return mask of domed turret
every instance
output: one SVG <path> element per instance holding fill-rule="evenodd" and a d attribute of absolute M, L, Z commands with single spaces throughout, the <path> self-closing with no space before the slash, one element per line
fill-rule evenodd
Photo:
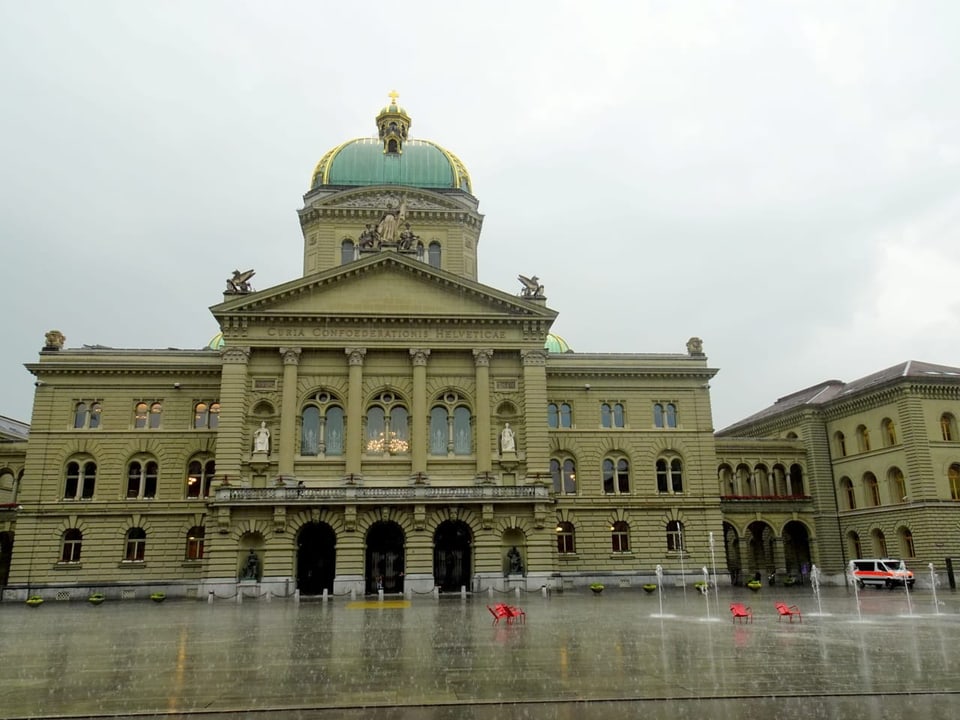
<path fill-rule="evenodd" d="M 472 194 L 472 186 L 468 172 L 463 162 L 450 151 L 435 143 L 427 140 L 408 139 L 411 118 L 404 108 L 397 104 L 397 94 L 392 91 L 390 104 L 383 108 L 377 116 L 378 138 L 357 138 L 338 145 L 326 153 L 317 164 L 312 175 L 311 191 L 327 186 L 341 187 L 385 185 L 399 185 L 437 190 L 454 189 Z"/>

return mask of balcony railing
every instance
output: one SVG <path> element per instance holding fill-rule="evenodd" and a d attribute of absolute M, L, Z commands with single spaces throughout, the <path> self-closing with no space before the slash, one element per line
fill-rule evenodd
<path fill-rule="evenodd" d="M 251 502 L 270 503 L 302 503 L 410 501 L 446 501 L 547 500 L 551 496 L 547 486 L 515 486 L 506 487 L 485 485 L 448 487 L 434 486 L 377 487 L 352 486 L 348 487 L 312 488 L 283 487 L 259 488 L 220 487 L 215 490 L 215 503 Z"/>

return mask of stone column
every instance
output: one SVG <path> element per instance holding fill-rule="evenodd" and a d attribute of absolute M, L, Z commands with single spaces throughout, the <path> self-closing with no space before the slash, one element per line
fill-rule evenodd
<path fill-rule="evenodd" d="M 221 352 L 222 364 L 220 396 L 221 411 L 218 422 L 216 464 L 218 480 L 222 481 L 225 476 L 233 485 L 240 481 L 242 458 L 248 455 L 251 448 L 246 444 L 245 433 L 245 412 L 248 383 L 247 366 L 251 352 L 249 347 L 227 347 Z"/>
<path fill-rule="evenodd" d="M 482 475 L 492 470 L 491 457 L 491 419 L 489 370 L 490 360 L 494 351 L 490 349 L 474 349 L 473 354 L 475 359 L 476 373 L 476 399 L 475 408 L 476 412 L 477 460 L 477 474 Z"/>
<path fill-rule="evenodd" d="M 523 416 L 525 420 L 525 435 L 523 448 L 518 445 L 517 450 L 525 452 L 526 464 L 526 481 L 549 483 L 550 479 L 547 414 L 546 351 L 542 349 L 522 351 L 524 387 L 524 401 Z"/>
<path fill-rule="evenodd" d="M 346 472 L 348 477 L 361 478 L 361 468 L 363 417 L 363 400 L 362 393 L 363 371 L 363 364 L 366 348 L 355 348 L 345 348 L 345 353 L 348 358 L 349 371 L 346 428 Z"/>
<path fill-rule="evenodd" d="M 411 444 L 412 473 L 419 481 L 426 473 L 427 468 L 426 464 L 428 437 L 427 439 L 427 419 L 428 413 L 426 392 L 426 373 L 428 358 L 431 351 L 427 349 L 409 349 L 413 370 L 413 382 Z"/>
<path fill-rule="evenodd" d="M 279 474 L 283 476 L 292 476 L 294 472 L 294 457 L 296 440 L 298 367 L 301 352 L 301 348 L 286 348 L 280 347 L 279 351 L 282 357 L 283 369 L 281 408 L 281 420 L 279 432 Z"/>

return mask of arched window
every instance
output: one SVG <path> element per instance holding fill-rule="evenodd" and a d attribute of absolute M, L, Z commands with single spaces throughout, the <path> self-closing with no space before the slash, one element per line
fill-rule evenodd
<path fill-rule="evenodd" d="M 904 557 L 908 558 L 912 558 L 916 557 L 914 542 L 912 532 L 909 528 L 901 527 L 899 530 L 899 536 L 901 552 Z"/>
<path fill-rule="evenodd" d="M 799 464 L 796 463 L 791 465 L 789 473 L 789 495 L 794 496 L 805 496 L 805 491 L 803 475 L 803 467 Z"/>
<path fill-rule="evenodd" d="M 888 550 L 885 535 L 880 529 L 875 529 L 872 534 L 874 549 L 877 557 L 884 558 L 888 557 Z"/>
<path fill-rule="evenodd" d="M 877 478 L 872 473 L 868 472 L 863 477 L 863 481 L 865 493 L 865 497 L 869 505 L 876 507 L 881 505 L 881 500 Z"/>
<path fill-rule="evenodd" d="M 128 562 L 140 562 L 144 561 L 145 555 L 146 531 L 141 528 L 131 528 L 126 535 L 124 560 Z"/>
<path fill-rule="evenodd" d="M 157 490 L 158 466 L 155 461 L 150 460 L 146 461 L 134 461 L 129 464 L 128 469 L 126 499 L 155 498 Z"/>
<path fill-rule="evenodd" d="M 187 560 L 199 560 L 203 558 L 204 552 L 205 528 L 202 526 L 194 526 L 187 532 L 185 558 Z"/>
<path fill-rule="evenodd" d="M 341 244 L 341 259 L 340 261 L 342 265 L 352 262 L 356 256 L 356 247 L 353 241 L 349 239 L 344 239 Z"/>
<path fill-rule="evenodd" d="M 401 399 L 390 391 L 385 391 L 375 398 L 367 410 L 366 425 L 366 453 L 371 454 L 393 455 L 409 453 L 409 427 L 407 410 Z"/>
<path fill-rule="evenodd" d="M 441 268 L 441 246 L 439 242 L 434 241 L 429 244 L 428 251 L 428 264 L 433 267 L 437 268 Z"/>
<path fill-rule="evenodd" d="M 340 399 L 328 392 L 322 391 L 311 396 L 301 415 L 301 432 L 300 455 L 305 456 L 342 456 L 344 451 L 344 412 Z"/>
<path fill-rule="evenodd" d="M 464 404 L 464 400 L 457 392 L 447 391 L 436 399 L 430 415 L 430 454 L 439 456 L 450 455 L 466 456 L 472 454 L 472 415 L 470 409 Z"/>
<path fill-rule="evenodd" d="M 738 494 L 732 468 L 726 464 L 722 464 L 718 470 L 718 477 L 720 489 L 721 496 L 734 496 Z M 659 487 L 659 478 L 658 485 Z"/>
<path fill-rule="evenodd" d="M 672 403 L 668 403 L 666 406 L 666 426 L 669 428 L 677 428 L 677 410 L 676 406 Z"/>
<path fill-rule="evenodd" d="M 605 458 L 603 464 L 603 492 L 606 494 L 629 494 L 629 463 L 626 458 L 621 457 Z"/>
<path fill-rule="evenodd" d="M 186 482 L 186 494 L 187 498 L 193 498 L 208 497 L 210 492 L 210 486 L 215 474 L 215 460 L 201 457 L 189 461 Z"/>
<path fill-rule="evenodd" d="M 548 403 L 548 427 L 553 429 L 562 428 L 572 428 L 572 412 L 570 404 L 566 403 Z"/>
<path fill-rule="evenodd" d="M 948 478 L 950 487 L 951 499 L 954 500 L 960 500 L 960 463 L 952 463 L 948 470 Z"/>
<path fill-rule="evenodd" d="M 79 529 L 73 528 L 66 530 L 63 534 L 61 544 L 61 563 L 80 563 L 82 546 L 82 534 Z"/>
<path fill-rule="evenodd" d="M 838 455 L 841 457 L 845 457 L 847 454 L 846 442 L 844 433 L 837 431 L 834 436 Z"/>
<path fill-rule="evenodd" d="M 219 402 L 208 402 L 203 401 L 196 403 L 194 409 L 194 429 L 214 429 L 218 427 L 220 407 Z"/>
<path fill-rule="evenodd" d="M 665 420 L 664 419 L 664 409 L 662 404 L 658 403 L 653 405 L 654 425 L 657 428 L 663 428 Z"/>
<path fill-rule="evenodd" d="M 94 495 L 97 469 L 96 463 L 89 461 L 84 462 L 72 461 L 67 464 L 64 499 L 92 499 Z"/>
<path fill-rule="evenodd" d="M 856 501 L 855 490 L 852 482 L 849 478 L 845 477 L 841 479 L 840 484 L 841 492 L 846 501 L 846 509 L 852 510 L 856 509 Z"/>
<path fill-rule="evenodd" d="M 871 451 L 870 436 L 869 430 L 864 425 L 860 425 L 857 429 L 857 436 L 860 452 L 867 452 Z"/>
<path fill-rule="evenodd" d="M 668 552 L 683 552 L 684 548 L 683 533 L 683 523 L 676 520 L 670 520 L 666 526 L 666 547 Z"/>
<path fill-rule="evenodd" d="M 558 522 L 556 529 L 558 554 L 575 554 L 575 529 L 572 523 L 568 522 Z"/>
<path fill-rule="evenodd" d="M 888 475 L 892 503 L 902 503 L 908 500 L 905 478 L 902 471 L 898 467 L 894 467 L 889 470 Z"/>
<path fill-rule="evenodd" d="M 894 422 L 890 418 L 885 418 L 882 422 L 883 437 L 886 446 L 893 446 L 897 444 L 897 436 Z"/>
<path fill-rule="evenodd" d="M 608 428 L 622 428 L 625 426 L 624 407 L 622 403 L 601 403 L 601 427 Z"/>
<path fill-rule="evenodd" d="M 630 551 L 629 532 L 629 524 L 622 520 L 616 521 L 612 524 L 610 529 L 611 533 L 611 548 L 613 553 L 626 553 Z"/>
<path fill-rule="evenodd" d="M 95 429 L 100 426 L 101 412 L 101 406 L 99 402 L 91 402 L 81 401 L 75 405 L 74 420 L 74 429 Z"/>
<path fill-rule="evenodd" d="M 576 494 L 576 469 L 574 460 L 570 458 L 560 459 L 551 459 L 551 473 L 553 484 L 554 492 L 558 494 Z"/>
<path fill-rule="evenodd" d="M 682 461 L 678 458 L 661 458 L 656 461 L 656 470 L 657 492 L 661 494 L 670 493 L 683 493 L 683 476 Z"/>
<path fill-rule="evenodd" d="M 134 429 L 156 429 L 160 427 L 162 414 L 162 404 L 159 402 L 150 403 L 140 402 L 135 405 L 134 424 Z"/>
<path fill-rule="evenodd" d="M 847 536 L 848 544 L 848 550 L 852 558 L 863 558 L 863 552 L 859 534 L 852 530 Z"/>
<path fill-rule="evenodd" d="M 944 441 L 953 442 L 958 439 L 957 426 L 955 417 L 949 413 L 944 413 L 940 419 L 940 423 L 942 438 Z"/>

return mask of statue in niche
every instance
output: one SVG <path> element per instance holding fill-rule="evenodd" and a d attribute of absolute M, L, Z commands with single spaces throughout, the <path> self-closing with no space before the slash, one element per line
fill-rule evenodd
<path fill-rule="evenodd" d="M 241 572 L 241 580 L 258 580 L 260 567 L 259 560 L 254 550 L 250 549 L 243 568 Z"/>
<path fill-rule="evenodd" d="M 506 422 L 501 434 L 501 452 L 503 453 L 516 451 L 515 437 L 515 432 L 510 426 L 509 422 Z"/>
<path fill-rule="evenodd" d="M 516 546 L 512 546 L 507 555 L 509 566 L 509 574 L 522 574 L 524 570 L 521 555 Z"/>
<path fill-rule="evenodd" d="M 259 429 L 256 430 L 254 434 L 254 452 L 259 453 L 269 453 L 269 448 L 270 432 L 266 427 L 265 421 L 262 421 Z"/>

